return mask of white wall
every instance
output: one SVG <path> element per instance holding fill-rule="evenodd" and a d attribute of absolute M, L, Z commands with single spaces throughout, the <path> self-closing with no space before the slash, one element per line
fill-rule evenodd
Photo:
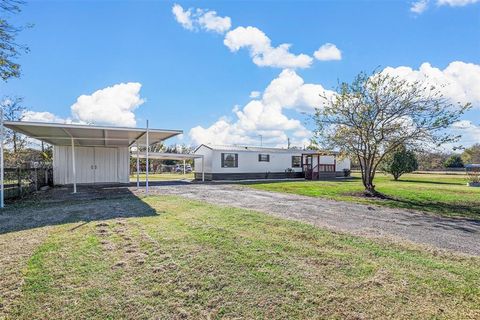
<path fill-rule="evenodd" d="M 294 150 L 283 152 L 268 152 L 246 151 L 231 151 L 213 150 L 204 146 L 200 146 L 195 153 L 204 155 L 205 159 L 205 173 L 249 173 L 272 172 L 285 172 L 286 169 L 290 168 L 297 172 L 302 172 L 302 167 L 292 168 L 292 156 L 301 156 L 303 151 L 301 150 Z M 350 159 L 336 159 L 336 162 L 334 156 L 321 156 L 320 159 L 321 164 L 332 164 L 336 163 L 336 171 L 341 171 L 344 169 L 350 169 Z M 234 153 L 238 154 L 238 168 L 222 168 L 221 163 L 221 153 Z M 270 162 L 258 162 L 258 154 L 270 154 Z M 197 172 L 201 171 L 201 159 L 195 159 L 195 167 Z M 317 160 L 316 156 L 313 157 L 315 167 Z"/>
<path fill-rule="evenodd" d="M 255 173 L 260 172 L 285 172 L 286 169 L 291 168 L 297 172 L 302 172 L 302 167 L 292 168 L 292 156 L 301 156 L 301 151 L 293 152 L 270 152 L 236 151 L 228 152 L 230 151 L 221 151 L 213 150 L 211 159 L 213 173 L 247 173 L 251 172 Z M 234 153 L 238 154 L 238 168 L 221 168 L 221 153 Z M 270 154 L 270 162 L 262 162 L 258 161 L 258 154 Z"/>
<path fill-rule="evenodd" d="M 129 183 L 129 158 L 130 156 L 128 147 L 109 148 L 111 147 L 75 147 L 76 179 L 77 183 Z M 72 152 L 71 147 L 67 146 L 54 146 L 53 155 L 53 168 L 54 184 L 73 184 Z"/>
<path fill-rule="evenodd" d="M 195 154 L 203 155 L 204 157 L 205 165 L 204 169 L 206 173 L 212 173 L 212 150 L 202 145 L 195 152 Z M 202 159 L 200 158 L 195 158 L 194 161 L 194 171 L 200 173 L 202 169 Z"/>

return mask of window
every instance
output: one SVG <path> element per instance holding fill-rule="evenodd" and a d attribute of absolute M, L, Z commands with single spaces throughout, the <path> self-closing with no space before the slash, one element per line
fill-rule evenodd
<path fill-rule="evenodd" d="M 232 153 L 222 153 L 221 156 L 221 167 L 224 168 L 234 168 L 238 167 L 238 154 Z"/>
<path fill-rule="evenodd" d="M 270 160 L 269 154 L 259 154 L 258 157 L 258 161 L 261 162 L 269 162 Z"/>
<path fill-rule="evenodd" d="M 297 168 L 301 167 L 301 156 L 292 156 L 292 168 Z"/>

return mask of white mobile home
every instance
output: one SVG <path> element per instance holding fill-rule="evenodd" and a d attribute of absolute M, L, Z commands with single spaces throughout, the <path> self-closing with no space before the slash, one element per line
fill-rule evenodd
<path fill-rule="evenodd" d="M 336 152 L 323 152 L 311 150 L 292 149 L 270 148 L 242 146 L 224 146 L 208 145 L 202 144 L 196 149 L 194 153 L 203 156 L 204 162 L 205 179 L 210 180 L 229 180 L 262 179 L 302 178 L 311 179 L 326 179 L 344 175 L 344 169 L 350 169 L 350 163 L 349 159 L 338 159 Z M 195 159 L 195 168 L 202 167 L 201 159 Z M 196 179 L 200 179 L 200 175 L 196 174 Z"/>

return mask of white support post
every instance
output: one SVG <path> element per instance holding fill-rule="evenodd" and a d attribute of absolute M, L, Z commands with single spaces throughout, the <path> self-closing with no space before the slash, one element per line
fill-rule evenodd
<path fill-rule="evenodd" d="M 72 136 L 71 140 L 72 154 L 72 163 L 73 181 L 73 193 L 77 193 L 76 177 L 76 173 L 75 156 L 75 151 L 74 140 Z"/>
<path fill-rule="evenodd" d="M 148 195 L 149 189 L 149 123 L 147 119 L 146 124 L 146 195 Z"/>
<path fill-rule="evenodd" d="M 204 168 L 205 170 L 204 161 L 204 156 L 202 156 L 201 160 L 202 158 L 202 182 L 206 181 L 205 180 L 205 172 Z"/>
<path fill-rule="evenodd" d="M 136 142 L 136 156 L 137 154 L 136 163 L 136 177 L 137 189 L 139 189 L 139 166 L 140 168 L 139 161 L 139 150 L 138 139 Z"/>
<path fill-rule="evenodd" d="M 4 147 L 3 143 L 4 137 L 4 129 L 3 108 L 0 108 L 0 160 L 0 181 L 1 179 L 0 186 L 0 208 L 4 208 Z"/>
<path fill-rule="evenodd" d="M 186 167 L 186 162 L 184 158 L 183 163 L 183 175 L 185 176 L 186 172 L 186 168 L 185 165 Z"/>

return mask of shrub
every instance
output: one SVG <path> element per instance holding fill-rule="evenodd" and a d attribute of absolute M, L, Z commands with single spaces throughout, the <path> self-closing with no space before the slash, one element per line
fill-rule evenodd
<path fill-rule="evenodd" d="M 463 168 L 464 166 L 463 160 L 462 159 L 460 155 L 452 155 L 444 162 L 445 167 L 450 168 Z"/>
<path fill-rule="evenodd" d="M 393 174 L 394 180 L 398 180 L 399 177 L 403 174 L 412 172 L 418 169 L 418 163 L 415 155 L 412 151 L 408 151 L 405 147 L 402 147 L 384 162 L 383 170 L 388 173 Z"/>

